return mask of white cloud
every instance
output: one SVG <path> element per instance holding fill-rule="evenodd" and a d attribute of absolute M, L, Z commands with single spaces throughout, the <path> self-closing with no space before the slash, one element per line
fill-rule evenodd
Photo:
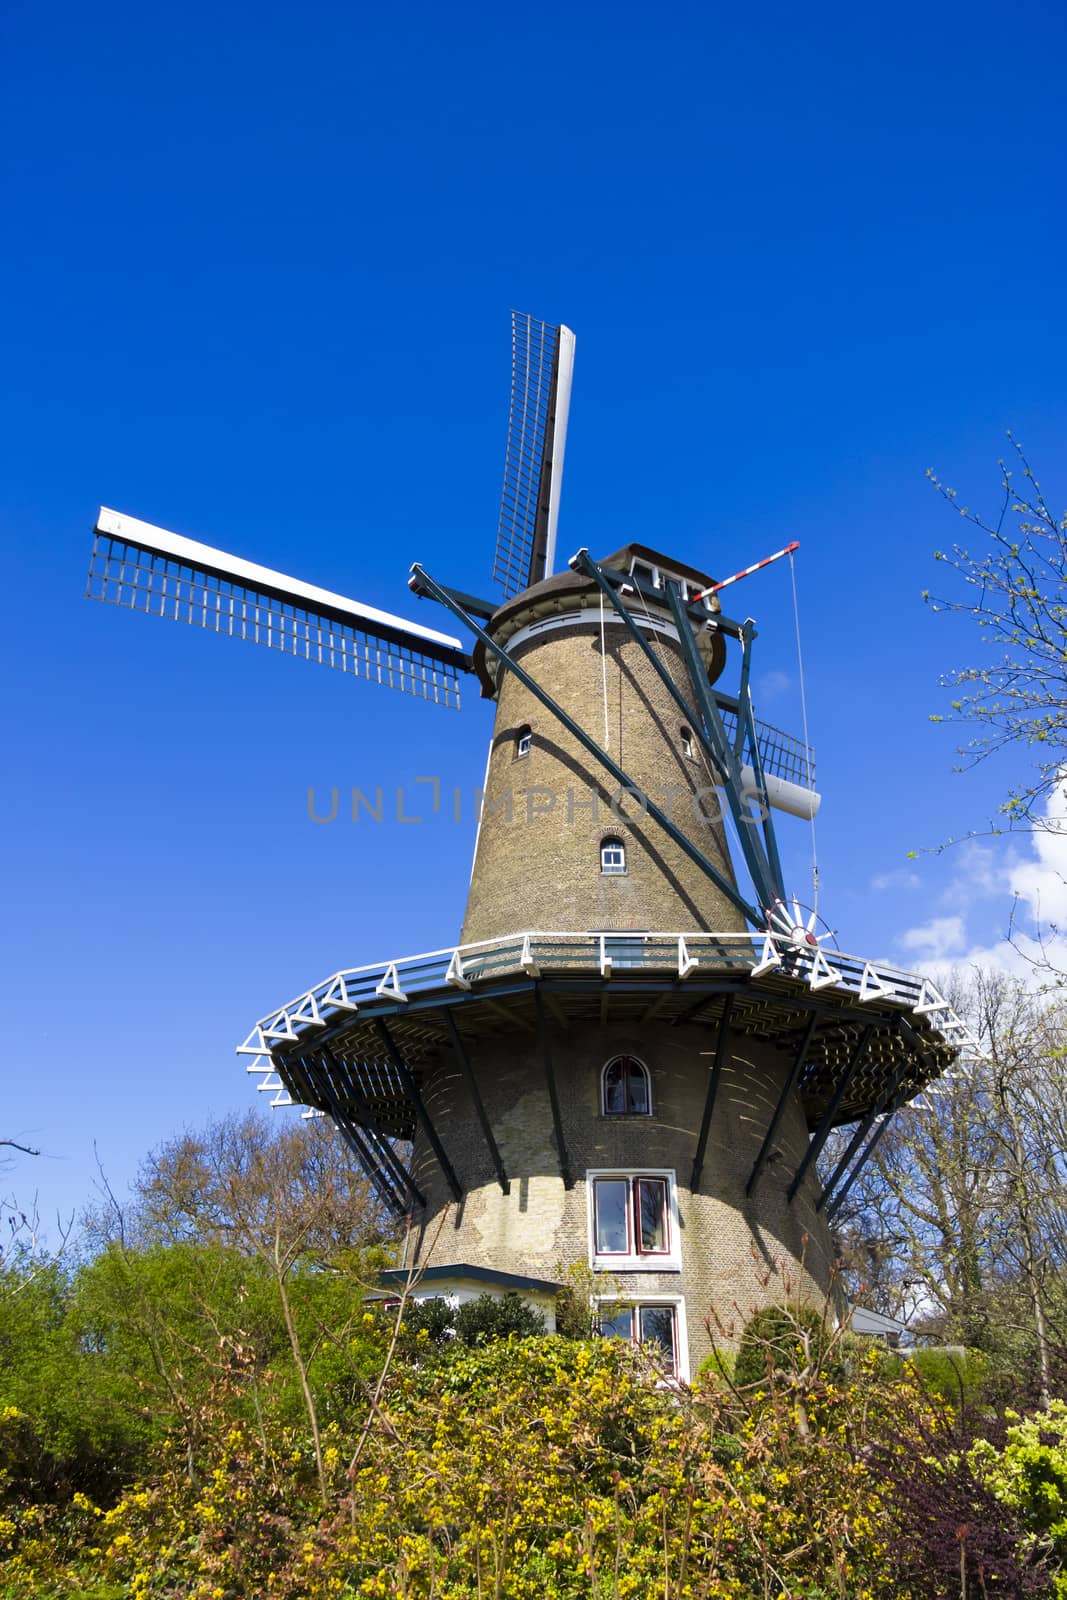
<path fill-rule="evenodd" d="M 978 901 L 986 899 L 1001 899 L 1012 894 L 1012 874 L 1024 857 L 1015 842 L 1005 836 L 986 843 L 975 840 L 967 840 L 952 848 L 949 860 L 955 871 L 939 893 L 938 902 L 944 909 L 957 910 L 966 915 Z"/>
<path fill-rule="evenodd" d="M 892 889 L 911 890 L 918 889 L 922 884 L 922 880 L 919 874 L 912 870 L 900 868 L 877 874 L 870 881 L 871 890 L 884 891 Z"/>
<path fill-rule="evenodd" d="M 907 930 L 897 941 L 901 947 L 925 962 L 937 961 L 947 957 L 961 954 L 966 944 L 966 930 L 965 919 L 959 915 L 934 918 L 922 924 Z"/>
<path fill-rule="evenodd" d="M 1028 835 L 1016 833 L 987 841 L 969 840 L 952 854 L 953 874 L 936 899 L 940 914 L 902 932 L 896 944 L 929 968 L 936 980 L 954 966 L 978 964 L 1023 977 L 1033 976 L 1036 962 L 1067 971 L 1067 796 L 1062 785 L 1050 796 L 1036 830 Z"/>
<path fill-rule="evenodd" d="M 1050 925 L 1067 930 L 1067 806 L 1062 792 L 1057 791 L 1047 804 L 1042 827 L 1032 837 L 1034 855 L 1031 859 L 1021 862 L 1013 874 L 1012 890 L 1026 906 L 1033 920 L 1048 929 Z"/>
<path fill-rule="evenodd" d="M 931 978 L 937 986 L 944 988 L 956 974 L 974 967 L 1001 972 L 1024 982 L 1042 981 L 1035 964 L 1040 954 L 1034 941 L 1023 938 L 1013 943 L 1007 939 L 992 942 L 987 945 L 972 945 L 955 957 L 924 962 L 923 975 Z M 1062 963 L 1067 967 L 1067 948 L 1061 954 Z"/>
<path fill-rule="evenodd" d="M 783 671 L 775 669 L 757 675 L 755 686 L 755 696 L 758 702 L 780 700 L 791 687 L 793 681 L 790 675 Z"/>

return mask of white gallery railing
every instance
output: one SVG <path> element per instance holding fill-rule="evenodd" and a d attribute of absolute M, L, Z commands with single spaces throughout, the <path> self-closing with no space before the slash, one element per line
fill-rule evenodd
<path fill-rule="evenodd" d="M 381 999 L 401 1005 L 421 994 L 444 987 L 477 993 L 478 985 L 503 976 L 596 973 L 606 979 L 639 973 L 666 974 L 683 982 L 697 974 L 746 973 L 758 983 L 784 977 L 813 991 L 830 990 L 864 1004 L 879 1001 L 923 1017 L 964 1058 L 978 1052 L 978 1040 L 929 978 L 838 951 L 796 944 L 788 935 L 734 932 L 636 933 L 621 931 L 607 932 L 528 931 L 337 972 L 260 1020 L 236 1051 L 253 1058 L 246 1070 L 264 1075 L 260 1088 L 275 1091 L 274 1104 L 292 1103 L 273 1069 L 269 1051 L 277 1044 L 314 1036 L 316 1030 Z"/>

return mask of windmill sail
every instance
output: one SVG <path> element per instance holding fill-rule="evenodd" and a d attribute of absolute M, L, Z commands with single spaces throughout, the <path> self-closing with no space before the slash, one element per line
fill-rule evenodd
<path fill-rule="evenodd" d="M 459 707 L 459 673 L 470 670 L 470 662 L 457 639 L 102 507 L 97 520 L 86 592 L 88 596 L 264 645 L 446 706 Z"/>
<path fill-rule="evenodd" d="M 564 326 L 552 326 L 523 314 L 512 312 L 512 384 L 504 479 L 493 574 L 508 598 L 553 573 L 560 493 L 575 344 L 574 332 Z"/>

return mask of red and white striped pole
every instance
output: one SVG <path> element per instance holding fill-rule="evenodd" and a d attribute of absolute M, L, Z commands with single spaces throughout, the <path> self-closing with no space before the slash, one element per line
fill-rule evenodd
<path fill-rule="evenodd" d="M 752 574 L 787 555 L 791 555 L 800 548 L 799 541 L 793 541 L 781 550 L 748 567 L 728 578 L 712 585 L 692 596 L 693 600 L 702 600 L 728 586 Z"/>

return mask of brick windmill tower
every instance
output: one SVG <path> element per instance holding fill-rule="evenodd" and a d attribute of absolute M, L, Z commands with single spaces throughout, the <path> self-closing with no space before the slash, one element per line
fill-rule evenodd
<path fill-rule="evenodd" d="M 707 1350 L 707 1310 L 780 1298 L 786 1269 L 816 1294 L 829 1284 L 833 1253 L 828 1225 L 894 1112 L 972 1044 L 964 1026 L 928 980 L 824 948 L 815 918 L 785 892 L 774 813 L 811 817 L 818 805 L 808 747 L 755 720 L 750 688 L 755 626 L 726 616 L 711 576 L 637 543 L 595 560 L 583 548 L 557 573 L 555 541 L 574 342 L 571 332 L 514 316 L 511 423 L 495 572 L 505 600 L 487 603 L 443 586 L 416 563 L 409 586 L 451 612 L 474 646 L 110 511 L 99 513 L 89 594 L 273 646 L 453 706 L 465 673 L 496 706 L 469 895 L 459 943 L 449 949 L 337 972 L 260 1021 L 240 1048 L 276 1102 L 331 1116 L 385 1205 L 412 1223 L 404 1275 L 417 1268 L 420 1296 L 517 1292 L 550 1317 L 561 1274 L 575 1262 L 592 1270 L 602 1331 L 654 1346 L 669 1371 L 686 1379 Z M 853 1128 L 832 1172 L 816 1164 L 831 1130 Z"/>

